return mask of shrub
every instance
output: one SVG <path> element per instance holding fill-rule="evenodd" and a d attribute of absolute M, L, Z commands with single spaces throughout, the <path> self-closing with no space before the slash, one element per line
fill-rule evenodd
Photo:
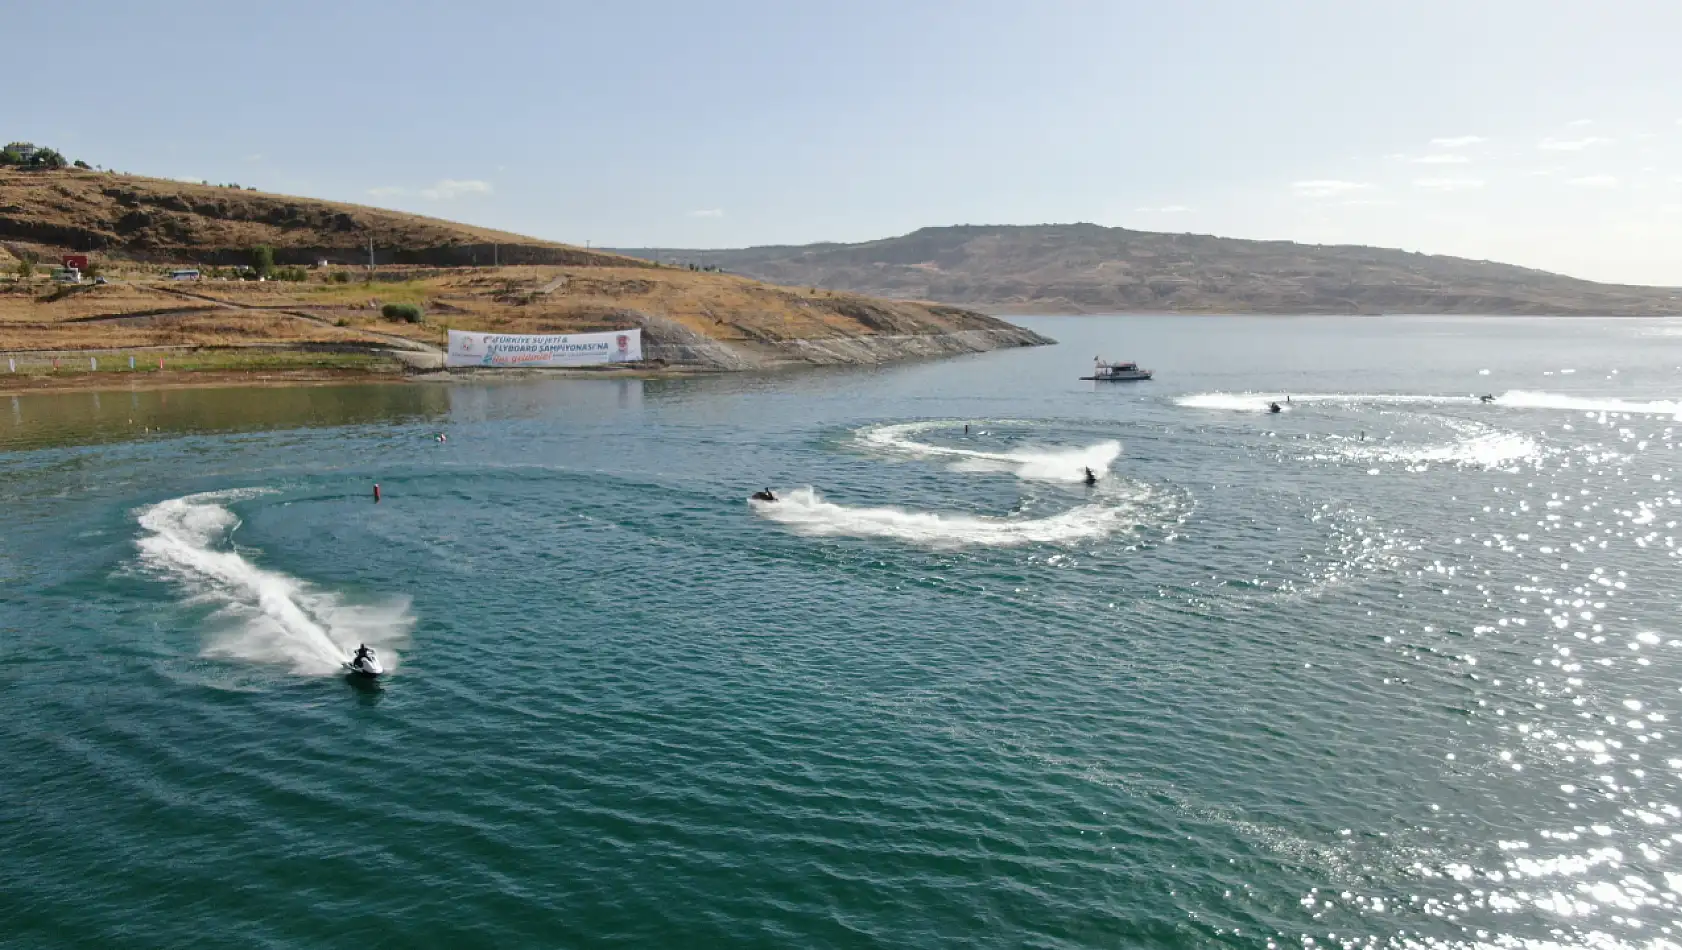
<path fill-rule="evenodd" d="M 253 248 L 251 252 L 252 264 L 258 277 L 263 278 L 271 276 L 274 270 L 274 253 L 272 248 L 266 245 Z"/>
<path fill-rule="evenodd" d="M 16 271 L 19 278 L 26 279 L 32 278 L 35 272 L 35 263 L 27 257 L 20 260 L 16 267 Z"/>
<path fill-rule="evenodd" d="M 327 279 L 333 283 L 344 284 L 348 284 L 351 278 L 349 272 L 340 270 L 332 272 Z"/>
<path fill-rule="evenodd" d="M 423 314 L 422 308 L 414 304 L 403 304 L 389 303 L 382 306 L 381 311 L 383 317 L 389 320 L 407 322 L 413 324 L 421 322 Z"/>
<path fill-rule="evenodd" d="M 276 279 L 293 282 L 303 282 L 308 280 L 308 270 L 301 266 L 278 269 L 275 274 Z"/>

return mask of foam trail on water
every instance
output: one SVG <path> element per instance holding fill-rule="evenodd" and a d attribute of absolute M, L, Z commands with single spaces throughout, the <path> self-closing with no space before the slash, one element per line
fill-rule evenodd
<path fill-rule="evenodd" d="M 1477 396 L 1362 393 L 1318 393 L 1290 394 L 1290 402 L 1286 403 L 1286 394 L 1215 392 L 1208 392 L 1175 397 L 1174 404 L 1186 408 L 1241 412 L 1266 412 L 1271 402 L 1278 402 L 1287 411 L 1296 406 L 1305 404 L 1454 406 L 1479 403 Z M 1524 390 L 1511 390 L 1498 396 L 1493 405 L 1498 408 L 1546 409 L 1603 413 L 1620 413 L 1661 415 L 1682 421 L 1682 401 L 1672 400 L 1635 401 L 1605 397 L 1580 396 Z"/>
<path fill-rule="evenodd" d="M 1271 403 L 1277 402 L 1286 411 L 1303 404 L 1444 405 L 1461 405 L 1478 403 L 1475 396 L 1458 396 L 1368 393 L 1255 393 L 1205 392 L 1176 397 L 1174 401 L 1176 405 L 1187 408 L 1242 412 L 1268 412 Z"/>
<path fill-rule="evenodd" d="M 1544 450 L 1535 440 L 1525 436 L 1473 424 L 1450 425 L 1461 436 L 1448 444 L 1402 445 L 1367 442 L 1346 444 L 1338 448 L 1336 456 L 1351 460 L 1397 462 L 1413 465 L 1446 464 L 1477 467 L 1493 468 L 1539 458 Z"/>
<path fill-rule="evenodd" d="M 889 539 L 942 549 L 970 546 L 1012 546 L 1035 543 L 1060 544 L 1096 540 L 1144 522 L 1142 508 L 1152 497 L 1150 488 L 1130 485 L 1131 496 L 1110 497 L 1107 504 L 1089 502 L 1057 515 L 1036 519 L 1017 519 L 907 511 L 892 507 L 851 507 L 826 501 L 811 487 L 790 491 L 775 502 L 750 501 L 750 505 L 761 516 L 809 536 L 842 536 Z"/>
<path fill-rule="evenodd" d="M 143 533 L 137 542 L 142 567 L 184 588 L 194 601 L 216 605 L 219 628 L 208 637 L 202 655 L 282 664 L 301 674 L 329 674 L 340 670 L 357 643 L 379 647 L 383 665 L 394 670 L 399 658 L 390 648 L 404 644 L 413 622 L 407 598 L 396 598 L 374 605 L 348 605 L 336 594 L 316 589 L 303 580 L 256 566 L 235 551 L 219 548 L 239 520 L 225 504 L 265 493 L 259 489 L 195 494 L 161 502 L 138 513 Z"/>
<path fill-rule="evenodd" d="M 924 443 L 913 438 L 915 434 L 938 428 L 950 429 L 964 424 L 952 421 L 927 421 L 878 426 L 863 430 L 858 435 L 858 441 L 870 449 L 917 458 L 944 460 L 960 471 L 977 472 L 1008 472 L 1023 480 L 1076 483 L 1083 480 L 1086 467 L 1101 473 L 1121 454 L 1121 443 L 1110 439 L 1079 448 L 1023 448 L 996 452 Z"/>
<path fill-rule="evenodd" d="M 1624 413 L 1668 416 L 1682 422 L 1682 402 L 1670 400 L 1634 401 L 1604 397 L 1585 397 L 1537 391 L 1513 390 L 1498 396 L 1497 405 L 1518 408 L 1550 409 L 1602 413 Z"/>

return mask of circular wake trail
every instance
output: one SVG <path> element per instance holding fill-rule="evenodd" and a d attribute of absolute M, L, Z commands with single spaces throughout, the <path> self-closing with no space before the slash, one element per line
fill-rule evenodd
<path fill-rule="evenodd" d="M 218 547 L 239 522 L 227 503 L 264 494 L 262 490 L 239 490 L 196 494 L 164 501 L 141 511 L 138 519 L 143 532 L 137 543 L 143 568 L 183 589 L 192 602 L 214 604 L 220 628 L 207 639 L 203 655 L 282 664 L 301 674 L 327 674 L 339 671 L 357 643 L 379 646 L 387 668 L 394 669 L 398 658 L 389 648 L 404 642 L 413 623 L 406 597 L 370 606 L 349 606 L 331 592 L 320 591 L 296 577 L 258 567 L 236 551 Z"/>
<path fill-rule="evenodd" d="M 888 539 L 940 549 L 979 546 L 1003 547 L 1030 544 L 1069 544 L 1100 539 L 1144 524 L 1153 492 L 1146 486 L 1128 486 L 1129 498 L 1112 495 L 1042 519 L 1020 519 L 910 511 L 893 507 L 853 507 L 826 501 L 811 487 L 791 491 L 774 502 L 749 501 L 756 513 L 806 536 L 839 536 Z"/>
<path fill-rule="evenodd" d="M 859 433 L 858 442 L 869 449 L 914 458 L 946 461 L 959 471 L 1010 473 L 1023 480 L 1078 483 L 1083 480 L 1087 467 L 1098 473 L 1107 470 L 1121 452 L 1121 444 L 1113 439 L 1078 448 L 1024 448 L 1005 451 L 990 451 L 938 445 L 918 441 L 912 436 L 929 430 L 957 428 L 965 423 L 947 420 L 896 424 L 868 428 Z"/>

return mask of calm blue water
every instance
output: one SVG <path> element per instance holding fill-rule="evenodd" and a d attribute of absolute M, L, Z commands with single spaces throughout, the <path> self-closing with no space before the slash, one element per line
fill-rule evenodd
<path fill-rule="evenodd" d="M 1682 738 L 1676 734 L 1682 654 L 1675 540 L 1682 323 L 1651 320 L 1135 318 L 1029 319 L 1063 345 L 927 364 L 697 379 L 0 396 L 0 944 L 9 947 L 721 946 L 800 947 L 1662 947 L 1681 943 Z M 1154 366 L 1156 382 L 1102 387 L 1078 381 L 1095 353 Z M 348 682 L 336 666 L 359 641 L 376 646 L 396 671 L 378 688 Z M 753 506 L 746 495 L 769 485 L 785 500 Z"/>

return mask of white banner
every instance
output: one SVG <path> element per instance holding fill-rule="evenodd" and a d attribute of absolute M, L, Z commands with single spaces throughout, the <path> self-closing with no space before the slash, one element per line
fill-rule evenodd
<path fill-rule="evenodd" d="M 555 335 L 502 334 L 449 330 L 446 366 L 513 367 L 572 367 L 638 361 L 642 359 L 640 328 L 598 333 Z"/>

